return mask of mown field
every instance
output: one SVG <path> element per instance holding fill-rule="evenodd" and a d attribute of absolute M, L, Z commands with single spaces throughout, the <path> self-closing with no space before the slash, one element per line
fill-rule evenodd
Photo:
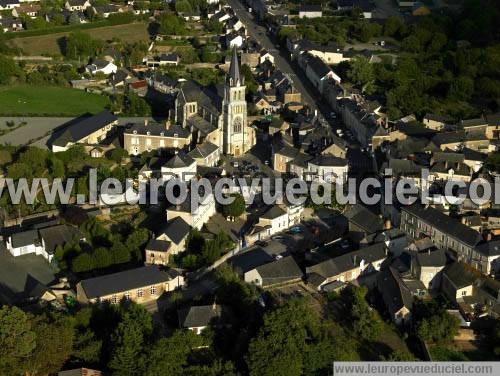
<path fill-rule="evenodd" d="M 61 32 L 63 33 L 50 34 L 37 36 L 21 37 L 14 38 L 8 41 L 9 45 L 13 47 L 21 48 L 25 55 L 61 55 L 61 46 L 65 38 L 70 32 Z M 127 42 L 135 42 L 140 41 L 149 42 L 149 36 L 146 23 L 142 22 L 122 25 L 108 26 L 90 29 L 83 29 L 81 32 L 88 34 L 97 39 L 106 40 L 117 38 Z"/>
<path fill-rule="evenodd" d="M 7 116 L 77 116 L 87 112 L 94 113 L 102 111 L 109 102 L 107 97 L 96 94 L 87 93 L 79 90 L 67 88 L 51 87 L 19 86 L 14 86 L 10 87 L 0 87 L 0 115 Z"/>

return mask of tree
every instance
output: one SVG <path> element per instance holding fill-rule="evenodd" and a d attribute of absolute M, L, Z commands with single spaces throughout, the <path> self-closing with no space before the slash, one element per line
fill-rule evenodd
<path fill-rule="evenodd" d="M 110 158 L 117 163 L 121 163 L 123 159 L 127 157 L 128 156 L 128 152 L 124 149 L 120 147 L 116 147 L 111 153 Z"/>
<path fill-rule="evenodd" d="M 0 310 L 0 375 L 22 374 L 26 369 L 26 361 L 31 355 L 36 346 L 36 335 L 32 328 L 29 316 L 18 308 L 14 307 L 3 306 Z"/>
<path fill-rule="evenodd" d="M 474 89 L 474 81 L 470 78 L 465 76 L 461 76 L 453 80 L 450 85 L 448 92 L 448 98 L 452 100 L 461 101 L 468 101 L 472 96 Z"/>
<path fill-rule="evenodd" d="M 131 92 L 126 95 L 125 100 L 125 113 L 130 116 L 146 116 L 150 114 L 151 110 L 148 104 L 145 100 L 134 93 Z"/>
<path fill-rule="evenodd" d="M 186 331 L 176 330 L 171 337 L 159 339 L 149 350 L 147 356 L 148 362 L 143 376 L 179 376 L 184 375 L 189 364 L 189 357 L 193 350 L 202 345 L 202 337 L 195 334 L 191 331 Z"/>
<path fill-rule="evenodd" d="M 252 95 L 257 93 L 258 86 L 250 67 L 246 64 L 241 65 L 241 72 L 245 80 L 246 90 L 247 88 L 248 94 Z"/>
<path fill-rule="evenodd" d="M 231 204 L 224 205 L 222 208 L 223 213 L 225 216 L 238 217 L 242 215 L 245 212 L 246 208 L 246 204 L 244 199 L 242 195 L 240 194 L 235 194 L 234 196 L 233 194 L 234 200 Z"/>
<path fill-rule="evenodd" d="M 113 263 L 116 264 L 126 263 L 130 261 L 130 252 L 124 244 L 120 241 L 116 240 L 117 241 L 114 241 L 112 246 L 110 250 L 113 260 Z"/>
<path fill-rule="evenodd" d="M 362 57 L 356 57 L 350 61 L 350 67 L 348 73 L 348 78 L 356 85 L 362 88 L 364 92 L 369 94 L 373 92 L 374 72 L 373 67 L 366 58 Z"/>
<path fill-rule="evenodd" d="M 7 57 L 0 54 L 0 85 L 9 84 L 16 75 L 17 77 L 20 73 L 20 69 L 16 63 L 12 59 Z"/>
<path fill-rule="evenodd" d="M 183 13 L 189 13 L 193 11 L 193 9 L 189 1 L 187 0 L 180 0 L 175 2 L 175 8 L 176 12 Z"/>
<path fill-rule="evenodd" d="M 86 329 L 82 331 L 77 331 L 74 338 L 72 357 L 83 363 L 98 363 L 100 359 L 101 352 L 102 346 L 102 341 L 98 340 L 92 330 Z"/>
<path fill-rule="evenodd" d="M 37 316 L 34 321 L 33 329 L 36 334 L 36 346 L 28 362 L 28 374 L 35 375 L 42 375 L 53 374 L 59 371 L 71 355 L 73 343 L 74 329 L 70 318 L 59 313 L 55 314 Z"/>
<path fill-rule="evenodd" d="M 166 12 L 157 17 L 157 24 L 156 26 L 158 33 L 166 35 L 182 35 L 186 33 L 185 22 L 182 18 L 178 16 L 171 12 Z"/>
<path fill-rule="evenodd" d="M 368 305 L 365 297 L 367 292 L 366 288 L 351 286 L 347 289 L 344 289 L 343 293 L 346 299 L 350 315 L 353 330 L 359 338 L 371 341 L 376 340 L 382 331 L 383 323 L 377 312 Z"/>
<path fill-rule="evenodd" d="M 383 28 L 383 34 L 386 36 L 391 36 L 393 37 L 397 35 L 401 30 L 404 26 L 404 25 L 400 17 L 392 16 L 385 21 Z"/>
<path fill-rule="evenodd" d="M 100 269 L 109 267 L 113 262 L 113 257 L 109 249 L 102 247 L 98 247 L 100 248 L 95 249 L 92 255 L 93 259 L 93 268 L 100 268 Z"/>
<path fill-rule="evenodd" d="M 102 49 L 104 43 L 100 40 L 94 39 L 89 35 L 83 32 L 77 31 L 78 32 L 73 32 L 68 35 L 65 40 L 65 45 L 64 52 L 65 56 L 72 59 L 87 58 L 98 55 Z"/>
<path fill-rule="evenodd" d="M 76 257 L 73 261 L 72 264 L 72 268 L 73 272 L 77 273 L 86 272 L 91 270 L 94 268 L 93 259 L 91 255 L 87 253 L 82 253 Z"/>
<path fill-rule="evenodd" d="M 435 312 L 430 313 L 429 316 L 424 318 L 416 324 L 416 330 L 417 336 L 423 341 L 441 344 L 449 342 L 458 334 L 459 326 L 459 321 L 457 317 L 451 315 L 443 308 Z"/>
<path fill-rule="evenodd" d="M 121 376 L 136 375 L 142 375 L 141 364 L 140 360 L 144 343 L 147 337 L 152 331 L 152 318 L 143 307 L 132 304 L 127 311 L 123 313 L 121 322 L 118 325 L 112 337 L 112 349 L 110 361 L 108 367 L 113 371 L 113 375 Z"/>
<path fill-rule="evenodd" d="M 318 336 L 318 319 L 308 307 L 304 300 L 293 299 L 264 314 L 264 322 L 256 337 L 251 340 L 246 359 L 250 375 L 281 375 L 285 376 L 302 375 L 304 366 L 304 354 L 308 348 L 308 341 Z"/>
<path fill-rule="evenodd" d="M 224 31 L 224 27 L 223 23 L 218 21 L 218 20 L 213 17 L 206 23 L 207 30 L 215 34 L 222 34 Z"/>

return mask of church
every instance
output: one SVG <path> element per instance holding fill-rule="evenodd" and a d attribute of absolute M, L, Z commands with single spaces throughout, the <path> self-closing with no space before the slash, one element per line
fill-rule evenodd
<path fill-rule="evenodd" d="M 229 71 L 223 84 L 212 87 L 203 87 L 193 81 L 186 81 L 181 83 L 175 102 L 175 122 L 191 131 L 193 143 L 198 144 L 205 142 L 209 142 L 217 146 L 227 155 L 239 156 L 249 151 L 256 144 L 255 130 L 248 125 L 247 114 L 247 108 L 244 77 L 240 73 L 237 50 L 233 48 Z"/>

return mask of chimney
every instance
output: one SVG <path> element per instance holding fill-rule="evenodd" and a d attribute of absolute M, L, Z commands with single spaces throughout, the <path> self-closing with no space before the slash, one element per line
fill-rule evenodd
<path fill-rule="evenodd" d="M 353 263 L 356 267 L 357 256 L 355 253 L 353 256 Z"/>
<path fill-rule="evenodd" d="M 492 239 L 492 234 L 491 232 L 487 232 L 486 237 L 486 241 L 491 241 Z"/>
<path fill-rule="evenodd" d="M 170 119 L 167 119 L 165 122 L 165 129 L 168 130 L 170 129 L 171 125 Z"/>
<path fill-rule="evenodd" d="M 430 247 L 428 250 L 428 255 L 430 255 L 431 251 Z"/>

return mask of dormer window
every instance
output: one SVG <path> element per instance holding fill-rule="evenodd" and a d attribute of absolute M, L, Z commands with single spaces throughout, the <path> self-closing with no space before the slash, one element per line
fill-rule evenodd
<path fill-rule="evenodd" d="M 150 135 L 150 131 L 147 131 L 147 135 Z"/>
<path fill-rule="evenodd" d="M 178 136 L 178 134 L 176 133 L 174 133 L 174 138 L 177 138 Z"/>
<path fill-rule="evenodd" d="M 137 130 L 133 130 L 133 134 L 137 134 Z"/>
<path fill-rule="evenodd" d="M 163 137 L 164 136 L 164 132 L 161 132 L 160 135 L 161 136 Z"/>

